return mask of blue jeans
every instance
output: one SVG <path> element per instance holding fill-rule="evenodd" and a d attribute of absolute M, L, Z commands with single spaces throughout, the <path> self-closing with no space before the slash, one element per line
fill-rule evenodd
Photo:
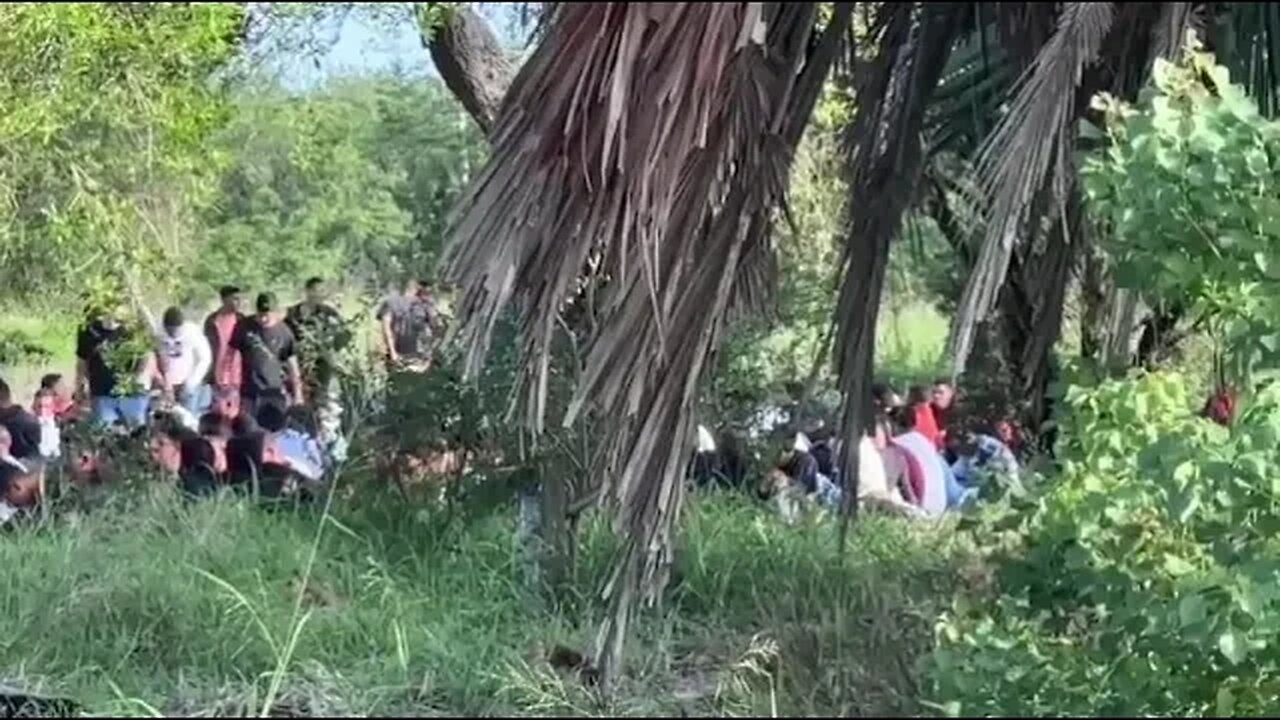
<path fill-rule="evenodd" d="M 93 415 L 96 422 L 107 427 L 119 422 L 131 427 L 138 427 L 145 424 L 149 402 L 147 396 L 120 397 L 102 396 L 93 398 Z"/>
<path fill-rule="evenodd" d="M 211 386 L 204 384 L 199 384 L 188 394 L 182 386 L 175 386 L 174 391 L 175 399 L 189 412 L 197 418 L 209 410 L 212 404 L 213 392 Z"/>

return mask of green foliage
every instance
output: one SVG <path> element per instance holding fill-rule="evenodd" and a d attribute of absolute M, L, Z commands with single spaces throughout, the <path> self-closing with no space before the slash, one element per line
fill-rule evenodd
<path fill-rule="evenodd" d="M 934 694 L 954 710 L 969 715 L 1148 715 L 1261 714 L 1273 707 L 1280 656 L 1280 593 L 1280 548 L 1273 539 L 1280 528 L 1280 387 L 1261 393 L 1231 431 L 1191 415 L 1184 379 L 1177 375 L 1151 374 L 1132 380 L 1113 380 L 1089 389 L 1075 387 L 1067 394 L 1062 436 L 1065 440 L 1062 472 L 1034 498 L 1008 501 L 988 513 L 974 533 L 990 545 L 999 569 L 1000 597 L 976 606 L 962 599 L 940 625 L 939 648 L 930 666 Z"/>
<path fill-rule="evenodd" d="M 84 285 L 87 278 L 107 276 L 127 264 L 155 270 L 166 253 L 189 228 L 190 208 L 198 205 L 209 189 L 211 159 L 202 147 L 209 133 L 225 119 L 225 107 L 213 77 L 237 49 L 244 8 L 229 4 L 17 4 L 0 8 L 0 132 L 0 272 L 9 280 L 1 292 L 12 297 L 37 291 L 56 292 Z M 100 300 L 118 289 L 108 283 L 89 283 L 90 299 Z"/>
<path fill-rule="evenodd" d="M 208 233 L 196 260 L 195 283 L 203 289 L 231 280 L 250 287 L 292 286 L 308 275 L 385 278 L 404 272 L 428 274 L 441 247 L 444 215 L 485 148 L 463 113 L 437 82 L 391 76 L 342 80 L 298 98 L 271 87 L 246 92 L 236 104 L 237 116 L 216 142 L 231 159 L 216 207 L 207 216 Z"/>
<path fill-rule="evenodd" d="M 719 353 L 722 361 L 712 386 L 725 414 L 739 416 L 753 411 L 761 402 L 781 400 L 789 396 L 788 383 L 803 384 L 816 369 L 822 379 L 830 378 L 829 363 L 825 361 L 827 336 L 836 297 L 834 286 L 841 226 L 841 211 L 846 193 L 837 152 L 836 131 L 813 126 L 802 140 L 793 167 L 788 199 L 794 227 L 779 217 L 776 241 L 780 282 L 770 317 L 746 319 L 737 325 Z M 818 105 L 837 115 L 840 100 L 832 89 Z"/>
<path fill-rule="evenodd" d="M 1264 119 L 1240 86 L 1230 84 L 1227 70 L 1192 42 L 1178 65 L 1158 60 L 1153 71 L 1154 85 L 1144 92 L 1137 107 L 1130 107 L 1108 96 L 1099 96 L 1094 105 L 1106 113 L 1108 146 L 1085 162 L 1084 173 L 1089 204 L 1110 226 L 1108 249 L 1113 257 L 1117 285 L 1143 291 L 1155 300 L 1180 304 L 1206 323 L 1209 331 L 1226 345 L 1238 374 L 1275 367 L 1280 358 L 1280 337 L 1268 320 L 1280 314 L 1280 249 L 1280 187 L 1274 166 L 1280 156 L 1280 124 Z"/>

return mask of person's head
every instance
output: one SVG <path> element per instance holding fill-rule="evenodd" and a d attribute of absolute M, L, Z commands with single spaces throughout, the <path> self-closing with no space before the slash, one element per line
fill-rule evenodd
<path fill-rule="evenodd" d="M 898 395 L 889 385 L 882 383 L 877 383 L 872 386 L 872 393 L 873 403 L 878 410 L 885 411 L 898 407 L 903 402 Z"/>
<path fill-rule="evenodd" d="M 978 450 L 978 437 L 977 433 L 969 429 L 965 429 L 960 432 L 948 433 L 946 440 L 947 449 L 954 453 L 957 457 L 971 457 L 977 454 Z"/>
<path fill-rule="evenodd" d="M 2 379 L 0 379 L 0 408 L 6 408 L 12 405 L 12 392 L 8 384 Z"/>
<path fill-rule="evenodd" d="M 175 474 L 179 472 L 181 467 L 183 441 L 189 437 L 189 433 L 179 424 L 167 419 L 159 422 L 154 426 L 151 436 L 150 447 L 151 456 L 154 462 L 164 471 Z"/>
<path fill-rule="evenodd" d="M 203 437 L 225 438 L 230 437 L 231 433 L 230 424 L 229 420 L 219 412 L 213 411 L 203 414 L 198 420 L 198 433 Z"/>
<path fill-rule="evenodd" d="M 42 418 L 49 418 L 54 417 L 56 413 L 55 400 L 55 394 L 53 390 L 46 388 L 42 388 L 35 393 L 33 410 L 37 417 Z"/>
<path fill-rule="evenodd" d="M 275 433 L 282 432 L 286 426 L 286 416 L 284 411 L 276 405 L 270 404 L 265 404 L 258 411 L 256 419 L 261 429 L 269 433 Z"/>
<path fill-rule="evenodd" d="M 42 377 L 40 386 L 42 390 L 47 390 L 53 393 L 55 396 L 64 397 L 68 395 L 63 376 L 57 373 L 50 373 Z"/>
<path fill-rule="evenodd" d="M 418 289 L 416 294 L 419 299 L 427 300 L 432 298 L 434 294 L 433 284 L 428 280 L 424 280 L 420 279 L 417 283 Z"/>
<path fill-rule="evenodd" d="M 950 380 L 945 378 L 938 378 L 933 385 L 931 395 L 931 401 L 934 406 L 944 410 L 949 409 L 954 400 L 955 392 Z"/>
<path fill-rule="evenodd" d="M 322 304 L 327 298 L 327 290 L 323 279 L 319 277 L 312 277 L 306 281 L 304 288 L 304 294 L 306 302 L 313 304 Z"/>
<path fill-rule="evenodd" d="M 119 303 L 109 302 L 95 302 L 89 306 L 88 317 L 91 323 L 95 323 L 108 330 L 114 330 L 123 326 L 127 311 Z"/>
<path fill-rule="evenodd" d="M 180 308 L 174 306 L 165 310 L 162 320 L 162 324 L 166 333 L 171 337 L 176 337 L 185 320 L 184 316 Z"/>
<path fill-rule="evenodd" d="M 404 293 L 405 297 L 414 298 L 420 294 L 421 288 L 421 284 L 417 278 L 411 278 L 405 281 Z"/>
<path fill-rule="evenodd" d="M 929 402 L 928 394 L 925 388 L 919 385 L 914 385 L 909 388 L 906 401 L 907 406 L 915 406 Z"/>
<path fill-rule="evenodd" d="M 889 417 L 895 432 L 900 433 L 910 432 L 915 429 L 916 419 L 916 414 L 913 407 L 909 406 L 904 406 L 895 409 L 889 413 Z"/>
<path fill-rule="evenodd" d="M 230 425 L 231 433 L 233 437 L 237 437 L 249 435 L 261 432 L 261 428 L 258 425 L 255 419 L 246 413 L 241 413 L 231 420 Z"/>
<path fill-rule="evenodd" d="M 241 479 L 248 479 L 253 472 L 260 471 L 263 466 L 282 464 L 284 460 L 277 443 L 267 433 L 254 432 L 234 437 L 228 441 L 226 452 L 228 470 L 232 475 Z"/>
<path fill-rule="evenodd" d="M 195 434 L 187 434 L 180 440 L 179 455 L 179 470 L 184 476 L 196 473 L 216 473 L 220 464 L 217 452 L 209 440 Z"/>
<path fill-rule="evenodd" d="M 273 319 L 277 306 L 277 300 L 274 294 L 269 292 L 263 292 L 257 296 L 255 304 L 255 309 L 260 320 L 266 320 Z"/>
<path fill-rule="evenodd" d="M 241 307 L 242 301 L 240 289 L 234 286 L 228 285 L 220 288 L 219 294 L 221 302 L 221 311 L 231 313 L 239 312 Z"/>

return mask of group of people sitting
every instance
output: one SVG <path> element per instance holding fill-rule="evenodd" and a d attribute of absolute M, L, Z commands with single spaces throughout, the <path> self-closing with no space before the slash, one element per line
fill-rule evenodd
<path fill-rule="evenodd" d="M 244 409 L 237 394 L 222 391 L 208 410 L 197 418 L 172 400 L 156 395 L 143 425 L 107 434 L 63 457 L 61 431 L 77 424 L 94 421 L 70 397 L 59 392 L 63 384 L 59 376 L 49 375 L 36 395 L 31 413 L 14 401 L 10 387 L 0 378 L 0 523 L 6 523 L 22 510 L 35 510 L 46 497 L 46 482 L 55 467 L 61 466 L 72 483 L 81 486 L 99 485 L 115 475 L 112 450 L 148 438 L 151 462 L 164 476 L 171 477 L 188 496 L 207 496 L 223 486 L 252 491 L 264 498 L 310 497 L 323 486 L 337 459 L 318 442 L 313 411 L 299 404 L 284 409 L 274 404 L 262 404 L 253 416 Z"/>
<path fill-rule="evenodd" d="M 911 388 L 904 399 L 888 385 L 878 384 L 873 389 L 875 420 L 874 431 L 860 437 L 857 497 L 861 506 L 913 517 L 935 517 L 973 501 L 984 478 L 997 473 L 1009 482 L 1017 482 L 1020 468 L 1016 452 L 1021 443 L 1008 422 L 952 427 L 957 392 L 949 381 L 939 379 L 929 391 L 919 386 Z M 830 510 L 841 507 L 846 489 L 839 464 L 843 448 L 840 434 L 823 425 L 795 433 L 792 446 L 757 484 L 757 494 L 790 520 L 796 516 L 802 497 Z M 731 448 L 725 448 L 725 435 L 718 442 L 702 427 L 691 475 L 699 482 L 714 478 L 731 485 L 745 473 L 741 460 Z"/>
<path fill-rule="evenodd" d="M 181 307 L 169 307 L 158 322 L 131 287 L 131 299 L 138 323 L 129 324 L 127 305 L 92 309 L 76 342 L 77 374 L 73 385 L 57 374 L 45 375 L 28 411 L 0 378 L 0 522 L 6 522 L 18 509 L 35 507 L 45 495 L 46 470 L 64 459 L 73 481 L 93 485 L 112 475 L 107 447 L 149 438 L 152 461 L 192 495 L 205 495 L 219 486 L 254 487 L 267 498 L 309 493 L 322 483 L 328 471 L 346 455 L 334 355 L 351 337 L 338 311 L 328 303 L 322 279 L 307 280 L 302 301 L 282 312 L 271 292 L 258 295 L 253 316 L 241 312 L 241 290 L 230 285 L 220 290 L 220 306 L 206 317 L 203 329 L 186 319 Z M 420 371 L 429 365 L 433 334 L 439 325 L 429 285 L 414 279 L 382 302 L 377 314 L 388 364 L 401 369 L 413 362 Z M 62 437 L 67 428 L 83 422 L 106 432 L 91 445 L 64 454 Z"/>

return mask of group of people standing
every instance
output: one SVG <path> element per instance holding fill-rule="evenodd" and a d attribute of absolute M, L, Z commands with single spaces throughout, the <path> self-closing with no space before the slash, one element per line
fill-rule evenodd
<path fill-rule="evenodd" d="M 60 429 L 83 420 L 130 437 L 150 430 L 152 457 L 161 467 L 179 475 L 185 488 L 196 493 L 229 482 L 276 478 L 278 492 L 315 482 L 345 454 L 336 356 L 353 338 L 348 324 L 329 302 L 324 280 L 314 277 L 305 283 L 302 301 L 283 310 L 272 292 L 258 294 L 251 315 L 242 311 L 242 290 L 231 285 L 219 289 L 219 305 L 198 327 L 177 306 L 166 309 L 158 322 L 133 288 L 130 295 L 139 323 L 130 325 L 127 307 L 96 308 L 77 334 L 77 373 L 70 387 L 60 375 L 46 375 L 29 412 L 16 402 L 9 387 L 0 379 L 0 506 L 18 487 L 33 484 L 45 464 L 61 456 Z M 424 370 L 428 367 L 434 334 L 441 325 L 429 284 L 411 279 L 403 290 L 384 299 L 377 312 L 388 366 Z M 90 454 L 81 454 L 78 469 L 86 477 L 100 474 Z"/>

